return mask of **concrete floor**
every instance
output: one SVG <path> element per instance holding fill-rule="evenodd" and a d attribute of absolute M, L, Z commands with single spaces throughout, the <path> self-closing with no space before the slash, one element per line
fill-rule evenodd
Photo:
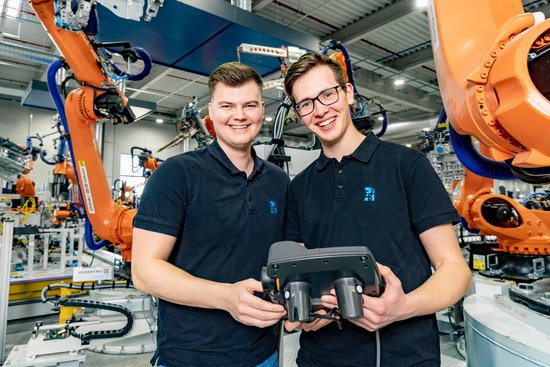
<path fill-rule="evenodd" d="M 149 361 L 152 357 L 152 353 L 148 353 L 137 355 L 110 355 L 86 351 L 84 366 L 93 367 L 104 367 L 108 366 L 127 367 L 149 366 Z M 33 319 L 29 319 L 10 321 L 7 327 L 7 331 L 5 355 L 7 357 L 9 353 L 15 345 L 26 344 L 30 337 L 32 329 L 37 321 L 43 321 L 45 324 L 56 323 L 56 318 L 52 316 Z M 448 325 L 440 324 L 441 334 L 442 367 L 466 367 L 466 363 L 457 351 L 457 341 L 456 336 L 450 336 L 445 333 L 451 329 Z M 282 366 L 287 367 L 296 367 L 295 361 L 298 349 L 298 344 L 299 333 L 285 335 L 283 339 Z"/>

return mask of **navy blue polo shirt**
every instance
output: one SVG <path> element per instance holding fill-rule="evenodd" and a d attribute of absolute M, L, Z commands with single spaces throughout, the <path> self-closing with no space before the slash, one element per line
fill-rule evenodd
<path fill-rule="evenodd" d="M 135 227 L 176 237 L 176 243 L 168 261 L 196 277 L 218 282 L 231 283 L 250 278 L 259 280 L 261 268 L 266 264 L 269 246 L 283 238 L 285 205 L 289 178 L 281 169 L 257 157 L 252 149 L 254 164 L 252 174 L 248 177 L 234 166 L 217 142 L 215 141 L 204 149 L 179 155 L 166 160 L 153 174 L 146 185 L 134 223 Z M 159 300 L 158 334 L 159 364 L 170 366 L 255 366 L 269 357 L 277 348 L 272 328 L 263 329 L 244 325 L 235 320 L 227 311 L 188 307 Z"/>
<path fill-rule="evenodd" d="M 322 155 L 291 182 L 287 205 L 287 217 L 285 229 L 285 239 L 304 243 L 309 248 L 363 245 L 369 248 L 378 262 L 389 267 L 401 281 L 405 293 L 412 291 L 426 281 L 431 274 L 430 261 L 419 239 L 419 234 L 437 225 L 458 222 L 459 218 L 439 178 L 424 155 L 414 150 L 392 143 L 381 141 L 371 132 L 353 153 L 339 161 Z M 301 333 L 299 354 L 297 360 L 300 366 L 374 366 L 376 353 L 374 334 L 356 326 L 345 320 L 341 332 L 334 322 L 314 332 Z M 390 324 L 380 330 L 381 346 L 381 364 L 385 366 L 440 366 L 439 336 L 435 316 L 428 315 Z"/>

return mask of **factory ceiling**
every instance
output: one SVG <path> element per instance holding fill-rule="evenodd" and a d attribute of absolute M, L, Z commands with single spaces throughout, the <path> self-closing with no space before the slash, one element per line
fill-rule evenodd
<path fill-rule="evenodd" d="M 156 111 L 145 119 L 153 122 L 160 117 L 166 122 L 175 124 L 185 107 L 196 97 L 202 115 L 206 114 L 208 99 L 207 74 L 221 62 L 241 60 L 257 69 L 267 81 L 280 78 L 280 68 L 276 58 L 236 52 L 242 43 L 273 47 L 296 47 L 309 50 L 321 50 L 332 40 L 341 42 L 350 54 L 356 86 L 360 94 L 380 102 L 388 112 L 389 128 L 385 138 L 402 143 L 413 142 L 422 128 L 431 127 L 442 107 L 432 53 L 426 5 L 417 0 L 270 0 L 240 1 L 206 0 L 165 0 L 156 18 L 149 22 L 138 22 L 117 17 L 103 6 L 99 7 L 100 36 L 103 41 L 131 40 L 134 46 L 142 47 L 150 53 L 154 62 L 151 74 L 145 80 L 126 82 L 125 93 L 130 98 L 156 104 Z M 33 81 L 45 81 L 47 66 L 60 55 L 26 0 L 0 0 L 0 98 L 20 101 Z M 266 116 L 273 118 L 283 98 L 282 91 L 274 87 L 265 90 Z M 525 11 L 541 11 L 550 16 L 549 0 L 523 0 Z M 297 125 L 289 129 L 289 133 L 298 135 L 307 133 L 305 129 Z M 402 79 L 404 84 L 396 86 L 395 79 Z"/>

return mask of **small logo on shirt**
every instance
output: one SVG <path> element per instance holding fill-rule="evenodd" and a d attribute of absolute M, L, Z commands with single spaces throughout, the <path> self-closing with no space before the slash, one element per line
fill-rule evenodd
<path fill-rule="evenodd" d="M 278 213 L 278 210 L 276 202 L 272 200 L 271 200 L 269 201 L 268 202 L 269 206 L 269 210 L 270 214 L 275 215 L 279 214 Z"/>
<path fill-rule="evenodd" d="M 366 202 L 374 202 L 375 200 L 375 189 L 372 187 L 367 186 L 363 189 L 365 189 L 365 193 L 364 200 Z"/>

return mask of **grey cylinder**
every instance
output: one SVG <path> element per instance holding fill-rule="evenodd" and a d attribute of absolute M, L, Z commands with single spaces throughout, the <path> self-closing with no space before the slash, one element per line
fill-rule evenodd
<path fill-rule="evenodd" d="M 357 291 L 357 286 L 360 285 L 356 279 L 352 277 L 343 277 L 338 279 L 334 283 L 334 290 L 335 288 L 339 309 L 340 307 L 341 315 L 345 319 L 355 319 L 363 317 L 362 302 L 362 295 Z"/>
<path fill-rule="evenodd" d="M 294 281 L 296 282 L 291 282 L 285 287 L 283 295 L 286 301 L 288 317 L 291 322 L 310 322 L 311 298 L 311 286 L 309 283 L 301 281 Z"/>

